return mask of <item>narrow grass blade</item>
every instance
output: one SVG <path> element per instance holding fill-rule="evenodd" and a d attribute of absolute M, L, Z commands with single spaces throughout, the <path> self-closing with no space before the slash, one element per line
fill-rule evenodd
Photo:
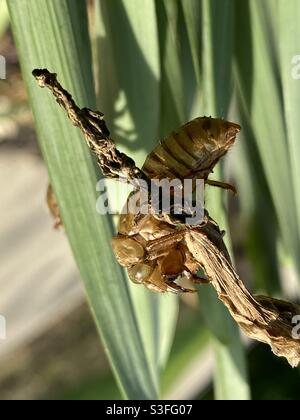
<path fill-rule="evenodd" d="M 78 129 L 74 128 L 49 93 L 38 88 L 31 75 L 32 69 L 36 67 L 46 67 L 58 73 L 59 79 L 72 94 L 80 106 L 95 107 L 95 102 L 85 1 L 57 0 L 10 0 L 8 4 L 15 38 L 22 66 L 23 76 L 28 88 L 36 122 L 41 147 L 59 203 L 65 227 L 75 258 L 83 279 L 92 311 L 110 361 L 123 393 L 129 399 L 156 399 L 156 386 L 149 363 L 145 355 L 145 351 L 134 308 L 124 277 L 112 254 L 110 245 L 111 229 L 107 218 L 96 213 L 95 205 L 97 197 L 95 188 L 98 175 L 90 154 Z"/>
<path fill-rule="evenodd" d="M 285 4 L 278 2 L 278 24 L 279 42 L 280 64 L 284 104 L 284 121 L 287 131 L 287 145 L 284 157 L 291 164 L 291 171 L 292 183 L 295 196 L 297 221 L 294 219 L 294 224 L 298 224 L 297 232 L 299 237 L 300 229 L 300 167 L 299 163 L 300 149 L 299 137 L 300 133 L 299 108 L 300 98 L 300 31 L 299 25 L 300 13 L 300 3 L 295 0 L 291 0 Z"/>
<path fill-rule="evenodd" d="M 182 66 L 180 61 L 181 47 L 179 33 L 179 10 L 177 1 L 159 0 L 156 3 L 158 32 L 159 36 L 161 71 L 161 90 L 160 97 L 161 101 L 160 110 L 160 136 L 166 136 L 175 128 L 186 122 L 186 107 L 183 89 Z"/>
<path fill-rule="evenodd" d="M 160 60 L 155 5 L 154 0 L 145 0 L 142 9 L 138 0 L 119 0 L 115 1 L 103 0 L 96 0 L 96 20 L 97 64 L 98 100 L 105 108 L 110 121 L 114 123 L 113 131 L 117 141 L 124 151 L 130 155 L 133 153 L 139 167 L 143 164 L 146 152 L 150 151 L 157 142 L 159 133 L 160 99 Z"/>
<path fill-rule="evenodd" d="M 2 36 L 2 35 L 7 28 L 7 27 L 9 23 L 9 15 L 7 7 L 6 1 L 2 1 L 0 4 L 0 36 Z"/>
<path fill-rule="evenodd" d="M 236 46 L 236 55 L 238 75 L 237 83 L 245 113 L 249 118 L 248 122 L 251 126 L 255 137 L 256 145 L 260 155 L 276 212 L 281 233 L 285 246 L 289 251 L 299 272 L 300 241 L 298 229 L 295 229 L 295 224 L 298 219 L 296 208 L 294 185 L 291 170 L 290 156 L 285 129 L 284 113 L 280 83 L 276 74 L 276 46 L 272 45 L 277 41 L 270 36 L 270 31 L 275 24 L 269 26 L 266 22 L 265 6 L 262 8 L 262 3 L 256 0 L 250 0 L 241 6 L 240 2 L 236 2 L 237 25 L 236 29 L 237 33 L 245 33 L 243 42 L 237 41 Z M 268 4 L 277 7 L 277 1 Z M 267 15 L 274 16 L 274 12 Z M 273 51 L 273 55 L 268 52 Z"/>
<path fill-rule="evenodd" d="M 201 7 L 201 3 L 197 0 L 181 0 L 181 4 L 189 40 L 196 79 L 199 87 L 201 84 L 201 27 L 201 14 L 202 10 Z"/>
<path fill-rule="evenodd" d="M 207 385 L 210 385 L 210 372 L 211 360 L 207 361 L 207 355 L 210 350 L 210 333 L 198 315 L 195 319 L 189 319 L 185 325 L 178 328 L 175 336 L 174 343 L 167 366 L 162 378 L 162 390 L 164 398 L 192 398 L 204 391 Z M 178 396 L 178 390 L 186 395 Z M 184 314 L 182 319 L 185 320 Z M 202 371 L 203 366 L 205 371 Z M 194 371 L 197 369 L 198 373 Z"/>
<path fill-rule="evenodd" d="M 233 158 L 236 182 L 238 187 L 240 210 L 238 220 L 232 220 L 235 226 L 236 238 L 240 246 L 244 246 L 251 263 L 251 268 L 249 271 L 250 281 L 256 291 L 267 293 L 273 296 L 280 294 L 279 265 L 277 251 L 278 231 L 276 215 L 274 207 L 259 155 L 251 128 L 247 123 L 246 118 L 242 116 L 240 118 L 243 129 L 239 136 L 239 140 L 233 152 Z M 240 113 L 242 107 L 239 107 Z M 264 222 L 268 219 L 268 223 Z"/>
<path fill-rule="evenodd" d="M 144 1 L 141 9 L 139 0 L 123 1 L 115 1 L 101 0 L 96 2 L 97 80 L 99 84 L 98 100 L 113 123 L 112 132 L 122 150 L 129 154 L 141 167 L 147 154 L 159 140 L 160 129 L 161 91 L 161 67 L 155 2 L 151 0 Z M 166 362 L 173 338 L 177 318 L 178 304 L 176 297 L 171 295 L 165 296 L 157 296 L 140 286 L 134 285 L 130 283 L 130 289 L 133 299 L 138 322 L 142 333 L 144 345 L 157 385 L 159 382 L 160 370 Z"/>
<path fill-rule="evenodd" d="M 201 92 L 203 105 L 201 114 L 222 117 L 226 118 L 230 99 L 231 74 L 233 39 L 233 21 L 234 11 L 232 1 L 214 1 L 202 0 L 202 38 L 203 42 L 202 73 L 203 88 Z M 248 399 L 250 394 L 247 379 L 247 371 L 244 351 L 241 341 L 238 328 L 223 305 L 219 302 L 212 288 L 208 287 L 199 289 L 199 296 L 207 324 L 214 336 L 216 360 L 215 383 L 215 399 Z M 222 228 L 226 227 L 226 219 L 222 199 L 222 193 L 210 190 L 207 195 L 207 207 L 212 215 L 220 224 Z M 195 25 L 195 18 L 191 21 L 187 21 L 187 25 Z M 234 377 L 234 383 L 228 379 Z"/>

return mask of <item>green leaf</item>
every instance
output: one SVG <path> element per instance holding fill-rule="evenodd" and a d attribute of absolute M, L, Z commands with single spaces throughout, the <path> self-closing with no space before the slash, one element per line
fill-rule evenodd
<path fill-rule="evenodd" d="M 182 68 L 180 60 L 181 52 L 179 25 L 179 10 L 177 1 L 161 0 L 157 0 L 156 3 L 158 29 L 160 50 L 161 72 L 161 84 L 160 129 L 160 136 L 166 136 L 175 128 L 186 122 L 186 106 L 183 88 Z"/>
<path fill-rule="evenodd" d="M 159 133 L 160 99 L 160 70 L 159 49 L 155 5 L 154 0 L 145 0 L 142 9 L 138 0 L 123 1 L 96 0 L 96 20 L 95 25 L 97 49 L 97 75 L 96 79 L 99 85 L 98 94 L 98 101 L 105 110 L 108 120 L 113 121 L 112 132 L 117 142 L 125 152 L 134 157 L 139 167 L 143 164 L 146 152 L 150 152 L 157 142 Z"/>
<path fill-rule="evenodd" d="M 182 8 L 187 30 L 191 51 L 192 58 L 194 66 L 194 69 L 198 86 L 201 86 L 201 22 L 201 2 L 198 0 L 181 0 Z"/>
<path fill-rule="evenodd" d="M 240 202 L 240 208 L 239 217 L 234 217 L 233 221 L 235 232 L 235 239 L 239 246 L 245 246 L 248 255 L 252 263 L 251 268 L 251 282 L 256 291 L 267 292 L 271 295 L 279 295 L 281 287 L 279 277 L 279 265 L 277 252 L 278 230 L 275 210 L 270 193 L 252 131 L 246 120 L 245 116 L 241 116 L 242 131 L 239 135 L 239 139 L 233 151 L 234 157 L 233 162 L 235 170 L 235 178 L 237 183 Z M 268 223 L 264 222 L 268 219 Z"/>
<path fill-rule="evenodd" d="M 185 378 L 186 373 L 193 372 L 193 366 L 196 365 L 203 360 L 204 366 L 206 363 L 206 359 L 207 355 L 210 351 L 210 335 L 203 322 L 198 315 L 195 319 L 182 315 L 183 320 L 187 322 L 177 329 L 172 349 L 169 360 L 162 378 L 162 390 L 164 398 L 169 398 L 174 388 L 181 388 L 186 386 L 187 380 L 185 380 L 183 385 L 181 380 Z M 201 392 L 202 390 L 193 389 L 194 393 L 196 391 Z M 190 386 L 187 391 L 188 392 L 192 390 Z M 195 383 L 191 386 L 195 389 Z"/>
<path fill-rule="evenodd" d="M 297 219 L 292 220 L 293 225 L 297 223 L 297 231 L 299 237 L 300 229 L 300 171 L 299 160 L 300 152 L 299 133 L 300 125 L 298 108 L 300 101 L 300 38 L 300 29 L 298 24 L 300 16 L 300 3 L 294 0 L 284 3 L 278 1 L 278 24 L 280 61 L 280 65 L 282 80 L 284 107 L 284 122 L 287 132 L 287 143 L 283 159 L 287 161 L 291 166 L 291 171 L 292 185 L 287 185 L 289 191 L 294 193 L 296 204 L 296 213 Z"/>
<path fill-rule="evenodd" d="M 4 33 L 8 26 L 9 22 L 9 15 L 7 7 L 6 1 L 2 1 L 0 4 L 0 37 Z"/>
<path fill-rule="evenodd" d="M 261 8 L 261 2 L 256 0 L 244 2 L 243 7 L 240 2 L 236 2 L 237 25 L 236 29 L 237 33 L 246 33 L 242 43 L 238 39 L 236 44 L 237 84 L 244 111 L 248 118 L 248 123 L 252 128 L 257 148 L 259 152 L 274 205 L 284 243 L 294 260 L 295 265 L 300 269 L 299 259 L 300 251 L 300 244 L 299 231 L 295 227 L 295 222 L 298 218 L 296 207 L 294 185 L 291 170 L 290 155 L 286 135 L 281 87 L 276 72 L 276 38 L 269 36 L 276 24 L 274 21 L 272 26 L 267 24 L 267 16 L 276 16 L 275 11 L 265 14 L 265 7 Z M 265 4 L 277 8 L 277 2 L 269 2 Z M 287 67 L 291 65 L 290 58 Z M 291 67 L 288 70 L 291 75 Z M 273 50 L 273 55 L 269 53 Z"/>
<path fill-rule="evenodd" d="M 203 42 L 202 73 L 203 90 L 201 91 L 202 101 L 202 115 L 211 115 L 215 117 L 226 117 L 230 99 L 232 79 L 231 75 L 233 40 L 233 22 L 234 12 L 233 3 L 229 1 L 211 0 L 202 0 L 202 38 Z M 250 394 L 247 379 L 247 371 L 244 351 L 239 334 L 239 330 L 226 309 L 218 300 L 214 291 L 210 286 L 199 288 L 199 298 L 206 321 L 214 337 L 216 358 L 215 383 L 215 391 L 216 399 L 248 399 Z M 206 194 L 208 211 L 219 222 L 222 229 L 227 225 L 223 202 L 223 193 L 211 189 Z M 187 20 L 187 25 L 194 25 L 197 20 Z M 214 174 L 215 179 L 220 173 L 220 168 Z M 230 248 L 230 242 L 227 235 L 227 244 Z M 234 383 L 228 379 L 235 377 Z M 196 29 L 189 30 L 196 34 Z M 191 50 L 197 47 L 192 45 Z M 200 73 L 200 69 L 196 70 Z"/>
<path fill-rule="evenodd" d="M 231 96 L 232 86 L 232 55 L 234 35 L 234 8 L 231 0 L 202 0 L 202 10 L 203 30 L 202 34 L 203 44 L 203 56 L 202 60 L 203 66 L 203 91 L 204 111 L 208 114 L 216 115 L 219 117 L 226 117 Z"/>
<path fill-rule="evenodd" d="M 123 1 L 113 1 L 101 0 L 96 2 L 96 30 L 97 60 L 98 102 L 112 124 L 112 135 L 117 141 L 118 146 L 135 160 L 140 167 L 143 163 L 147 154 L 158 141 L 160 132 L 161 86 L 161 68 L 155 2 L 151 0 L 144 1 L 141 9 L 139 0 Z M 163 296 L 155 295 L 139 285 L 133 285 L 130 281 L 130 291 L 133 298 L 136 313 L 142 336 L 147 357 L 157 384 L 159 381 L 160 371 L 165 365 L 172 342 L 177 319 L 178 305 L 176 297 L 171 295 Z"/>
<path fill-rule="evenodd" d="M 27 85 L 34 114 L 41 147 L 58 200 L 67 234 L 86 289 L 88 299 L 105 348 L 113 369 L 124 395 L 131 399 L 154 399 L 157 395 L 156 381 L 146 355 L 133 304 L 127 285 L 120 268 L 116 262 L 110 246 L 111 232 L 110 223 L 106 216 L 100 216 L 96 211 L 96 181 L 99 176 L 87 147 L 78 129 L 74 128 L 48 92 L 40 89 L 31 75 L 32 68 L 47 68 L 58 73 L 60 82 L 73 94 L 79 106 L 95 107 L 95 101 L 85 1 L 57 0 L 10 0 L 8 4 L 15 38 L 22 66 L 23 77 Z"/>

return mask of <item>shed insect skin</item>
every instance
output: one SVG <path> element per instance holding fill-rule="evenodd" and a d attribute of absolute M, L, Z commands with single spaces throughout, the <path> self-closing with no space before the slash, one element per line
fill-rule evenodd
<path fill-rule="evenodd" d="M 193 273 L 197 268 L 201 267 L 217 294 L 246 335 L 261 342 L 268 343 L 276 355 L 286 358 L 292 367 L 298 366 L 300 359 L 299 339 L 294 337 L 292 320 L 300 313 L 300 305 L 265 296 L 253 296 L 245 286 L 234 269 L 222 237 L 223 233 L 206 212 L 204 224 L 192 228 L 181 223 L 177 224 L 172 215 L 166 218 L 137 218 L 137 214 L 128 214 L 127 218 L 121 219 L 119 235 L 113 240 L 121 243 L 127 241 L 127 247 L 117 247 L 117 256 L 138 283 L 144 283 L 148 289 L 159 292 L 171 290 L 177 293 L 190 291 L 175 284 L 175 278 L 183 267 Z M 66 112 L 72 123 L 80 128 L 90 149 L 96 154 L 99 165 L 105 175 L 113 178 L 118 177 L 126 179 L 136 187 L 136 177 L 141 176 L 149 186 L 150 180 L 144 172 L 135 166 L 134 161 L 119 151 L 111 139 L 101 112 L 92 111 L 86 108 L 81 109 L 76 105 L 71 96 L 58 82 L 55 74 L 45 69 L 37 69 L 32 72 L 41 87 L 48 87 Z M 218 153 L 209 165 L 210 171 L 228 149 L 223 149 L 223 154 Z M 203 178 L 206 182 L 227 189 L 226 184 Z M 147 263 L 144 267 L 138 266 L 144 258 Z M 238 132 L 239 126 L 228 123 Z M 203 280 L 194 277 L 194 282 Z M 49 200 L 51 205 L 56 201 L 51 199 Z M 175 261 L 177 265 L 173 264 L 175 254 Z M 58 209 L 55 205 L 55 214 Z M 148 253 L 150 257 L 144 257 Z"/>
<path fill-rule="evenodd" d="M 120 219 L 118 236 L 112 240 L 113 249 L 117 259 L 121 265 L 127 269 L 130 278 L 133 282 L 142 284 L 152 291 L 161 292 L 171 291 L 177 293 L 183 293 L 194 292 L 195 290 L 178 285 L 175 280 L 185 278 L 196 284 L 208 283 L 208 280 L 197 275 L 200 267 L 188 248 L 186 241 L 186 235 L 189 230 L 200 232 L 209 219 L 207 213 L 203 224 L 192 228 L 181 224 L 177 224 L 169 217 L 163 217 L 150 214 L 143 215 L 130 213 L 120 215 Z M 145 174 L 151 179 L 178 179 L 182 180 L 186 178 L 201 179 L 208 184 L 227 189 L 235 192 L 235 188 L 229 184 L 218 181 L 209 181 L 208 177 L 216 164 L 227 152 L 234 142 L 237 134 L 240 130 L 240 125 L 223 120 L 206 117 L 201 117 L 188 122 L 161 141 L 147 157 L 142 169 Z M 134 195 L 130 195 L 127 202 L 127 209 L 130 209 L 130 200 L 136 201 L 137 199 Z"/>
<path fill-rule="evenodd" d="M 85 108 L 80 109 L 71 96 L 59 83 L 55 74 L 45 69 L 35 69 L 33 74 L 40 86 L 49 88 L 58 102 L 66 111 L 71 122 L 81 129 L 90 148 L 97 157 L 100 168 L 107 177 L 125 179 L 136 188 L 135 194 L 139 194 L 137 179 L 143 179 L 149 187 L 152 179 L 203 179 L 205 183 L 236 192 L 235 188 L 227 183 L 209 180 L 208 177 L 217 163 L 227 152 L 233 144 L 240 129 L 240 125 L 217 118 L 200 117 L 188 122 L 171 133 L 157 145 L 147 157 L 142 169 L 137 168 L 133 160 L 119 151 L 111 138 L 102 113 Z M 119 233 L 112 241 L 113 250 L 119 263 L 126 268 L 132 281 L 144 284 L 148 289 L 158 292 L 172 291 L 185 293 L 194 291 L 178 285 L 175 280 L 184 277 L 197 284 L 208 280 L 197 277 L 199 265 L 188 249 L 185 232 L 189 228 L 172 215 L 135 214 L 130 212 L 120 217 Z M 55 218 L 55 228 L 61 227 L 62 223 L 58 206 L 51 185 L 46 196 L 50 210 Z M 192 228 L 200 232 L 203 226 L 200 225 Z M 131 194 L 127 201 L 134 199 Z M 206 214 L 205 224 L 209 218 Z"/>
<path fill-rule="evenodd" d="M 186 232 L 192 228 L 172 219 L 168 214 L 158 215 L 153 215 L 150 210 L 148 215 L 129 212 L 120 216 L 118 235 L 112 239 L 112 247 L 119 264 L 126 268 L 130 279 L 135 283 L 143 284 L 147 289 L 155 292 L 192 293 L 196 290 L 178 285 L 175 280 L 186 279 L 195 284 L 206 284 L 210 280 L 198 276 L 199 264 L 190 252 L 186 243 Z M 207 117 L 199 117 L 187 123 L 173 132 L 158 144 L 147 157 L 142 168 L 143 173 L 147 179 L 161 179 L 166 178 L 170 180 L 177 178 L 203 179 L 206 184 L 215 186 L 236 192 L 235 187 L 227 183 L 209 180 L 208 177 L 217 163 L 227 152 L 234 142 L 237 134 L 240 130 L 240 125 L 223 120 Z M 52 187 L 48 186 L 47 201 L 51 212 L 55 219 L 55 228 L 61 228 L 62 222 L 58 206 Z M 129 196 L 126 205 L 130 209 L 130 200 L 137 201 L 139 190 Z M 204 224 L 210 219 L 207 213 L 203 224 L 193 227 L 195 231 L 201 232 Z"/>
<path fill-rule="evenodd" d="M 229 184 L 219 181 L 208 180 L 208 177 L 217 163 L 227 152 L 234 143 L 237 135 L 241 129 L 240 125 L 219 118 L 203 117 L 198 117 L 180 127 L 171 133 L 159 143 L 147 157 L 142 169 L 145 174 L 151 179 L 177 179 L 194 178 L 203 179 L 207 184 L 231 190 L 236 194 L 236 189 Z"/>
<path fill-rule="evenodd" d="M 197 275 L 199 265 L 189 250 L 185 240 L 186 230 L 191 228 L 175 222 L 169 215 L 137 214 L 129 212 L 121 215 L 119 225 L 118 234 L 112 241 L 113 250 L 119 263 L 127 269 L 129 277 L 133 282 L 142 284 L 151 291 L 158 292 L 189 293 L 195 290 L 178 285 L 175 280 L 186 279 L 195 284 L 206 284 L 208 280 Z M 227 152 L 234 142 L 237 134 L 240 130 L 240 125 L 223 120 L 207 117 L 199 117 L 187 123 L 173 132 L 158 144 L 145 160 L 142 170 L 147 179 L 159 179 L 166 178 L 170 179 L 180 178 L 203 179 L 206 184 L 223 188 L 235 192 L 235 188 L 227 183 L 209 180 L 208 177 L 217 163 Z M 55 229 L 62 226 L 58 205 L 51 187 L 49 185 L 47 196 L 48 206 L 55 219 Z M 126 205 L 130 209 L 130 200 L 136 201 L 135 195 L 129 195 Z M 197 226 L 192 229 L 200 232 L 203 226 Z M 206 215 L 203 225 L 207 222 L 208 216 Z M 133 194 L 139 194 L 138 190 Z"/>

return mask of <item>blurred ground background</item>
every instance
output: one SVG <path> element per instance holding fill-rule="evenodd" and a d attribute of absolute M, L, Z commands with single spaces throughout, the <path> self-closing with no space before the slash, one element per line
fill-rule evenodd
<path fill-rule="evenodd" d="M 47 185 L 47 173 L 38 148 L 31 114 L 21 77 L 17 58 L 9 26 L 0 37 L 0 54 L 6 57 L 8 79 L 0 81 L 0 185 L 2 197 L 0 203 L 0 313 L 7 318 L 7 340 L 0 340 L 0 399 L 91 399 L 120 398 L 119 394 L 86 304 L 79 276 L 73 261 L 65 235 L 52 229 L 53 224 L 45 204 L 45 193 Z M 163 383 L 165 398 L 212 398 L 211 377 L 213 362 L 209 348 L 203 348 L 203 334 L 200 311 L 191 299 L 182 302 L 176 338 Z M 299 399 L 299 370 L 286 369 L 286 362 L 270 355 L 270 351 L 266 346 L 257 344 L 249 350 L 251 384 L 255 399 Z M 249 268 L 240 248 L 238 265 L 247 278 Z M 186 345 L 182 354 L 182 343 Z M 235 246 L 239 249 L 237 238 Z M 177 370 L 183 372 L 178 376 Z"/>

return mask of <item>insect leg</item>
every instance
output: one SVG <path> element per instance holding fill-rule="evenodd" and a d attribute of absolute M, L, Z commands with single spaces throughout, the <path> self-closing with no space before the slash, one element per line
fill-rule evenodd
<path fill-rule="evenodd" d="M 175 283 L 174 281 L 165 279 L 165 283 L 167 284 L 169 290 L 174 292 L 177 293 L 195 293 L 196 291 L 196 290 L 183 287 Z"/>
<path fill-rule="evenodd" d="M 198 277 L 192 276 L 188 278 L 190 279 L 189 280 L 193 283 L 197 285 L 201 285 L 208 284 L 211 282 L 206 278 L 202 277 Z"/>
<path fill-rule="evenodd" d="M 231 184 L 220 181 L 211 180 L 207 179 L 206 181 L 205 179 L 205 183 L 209 185 L 217 187 L 228 190 L 232 191 L 235 196 L 237 194 L 237 190 L 236 190 L 235 186 L 231 185 Z"/>
<path fill-rule="evenodd" d="M 147 252 L 153 254 L 153 257 L 156 258 L 159 256 L 167 254 L 174 245 L 182 240 L 184 236 L 185 231 L 181 230 L 183 231 L 176 232 L 166 236 L 149 241 L 146 247 Z"/>

